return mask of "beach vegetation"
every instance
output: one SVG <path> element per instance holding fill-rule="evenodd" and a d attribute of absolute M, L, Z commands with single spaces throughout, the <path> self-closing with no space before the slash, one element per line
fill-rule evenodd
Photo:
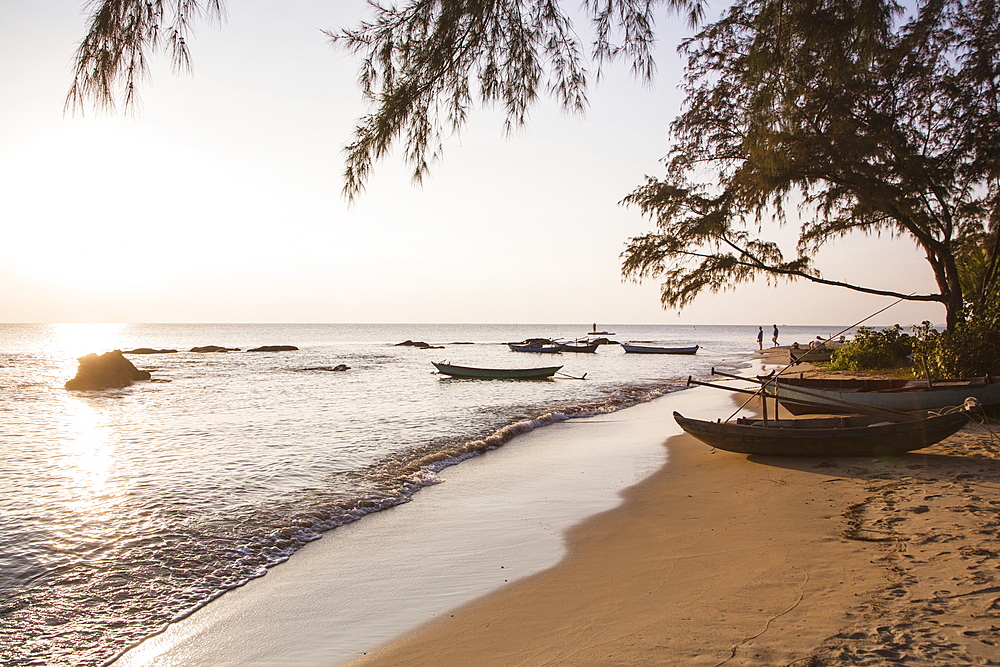
<path fill-rule="evenodd" d="M 881 329 L 866 327 L 860 327 L 850 341 L 833 351 L 828 368 L 832 370 L 840 370 L 856 372 L 905 368 L 911 366 L 911 356 L 913 352 L 913 338 L 898 324 L 892 327 Z"/>

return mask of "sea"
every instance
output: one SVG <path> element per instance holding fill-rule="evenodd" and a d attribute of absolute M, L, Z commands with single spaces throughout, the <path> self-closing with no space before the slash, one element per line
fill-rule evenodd
<path fill-rule="evenodd" d="M 336 528 L 388 507 L 420 499 L 419 489 L 437 483 L 440 470 L 502 446 L 520 433 L 568 419 L 611 412 L 685 388 L 687 377 L 748 368 L 756 343 L 757 326 L 597 325 L 613 341 L 701 347 L 696 355 L 627 355 L 619 345 L 607 344 L 594 354 L 537 354 L 512 352 L 504 343 L 532 338 L 583 339 L 593 327 L 588 324 L 0 324 L 0 666 L 96 666 L 110 664 L 130 647 L 288 559 L 311 540 L 337 538 Z M 151 380 L 107 391 L 69 391 L 64 388 L 84 354 L 142 348 L 178 350 L 171 353 L 125 355 L 139 368 L 151 371 Z M 560 373 L 548 381 L 450 379 L 435 372 L 432 360 L 494 369 L 563 365 Z M 840 331 L 832 327 L 781 327 L 780 343 L 804 342 Z M 249 352 L 252 347 L 294 345 L 297 351 Z M 193 347 L 214 346 L 238 349 L 226 352 L 191 352 Z M 399 344 L 404 341 L 427 342 L 431 349 Z"/>

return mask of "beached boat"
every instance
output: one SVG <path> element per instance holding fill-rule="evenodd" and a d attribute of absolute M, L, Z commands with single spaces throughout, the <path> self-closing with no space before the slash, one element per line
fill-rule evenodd
<path fill-rule="evenodd" d="M 561 352 L 591 353 L 595 353 L 602 343 L 598 342 L 582 343 L 580 342 L 575 342 L 571 343 L 564 343 Z"/>
<path fill-rule="evenodd" d="M 664 347 L 641 345 L 621 343 L 626 353 L 650 354 L 660 354 L 691 355 L 696 354 L 699 348 L 698 345 L 687 347 Z"/>
<path fill-rule="evenodd" d="M 465 378 L 490 379 L 542 379 L 551 377 L 563 367 L 561 366 L 538 368 L 510 369 L 493 369 L 457 366 L 443 362 L 431 362 L 440 373 L 454 377 Z"/>
<path fill-rule="evenodd" d="M 563 345 L 558 343 L 533 343 L 508 343 L 508 347 L 513 351 L 518 352 L 551 353 L 557 353 L 562 351 Z"/>
<path fill-rule="evenodd" d="M 851 404 L 860 404 L 876 408 L 901 411 L 929 410 L 963 405 L 967 398 L 976 398 L 983 407 L 1000 406 L 1000 376 L 986 376 L 975 378 L 932 380 L 854 379 L 832 379 L 781 377 L 776 380 L 760 377 L 759 380 L 768 380 L 765 389 L 769 398 L 777 398 L 782 406 L 793 414 L 810 414 L 820 412 L 853 412 Z"/>
<path fill-rule="evenodd" d="M 882 456 L 903 453 L 932 445 L 955 433 L 968 423 L 968 417 L 961 412 L 897 422 L 879 421 L 878 417 L 850 416 L 788 420 L 768 420 L 741 418 L 734 422 L 710 422 L 687 418 L 674 411 L 674 418 L 684 431 L 713 447 L 737 453 L 776 456 Z"/>
<path fill-rule="evenodd" d="M 790 360 L 795 363 L 806 362 L 826 363 L 831 361 L 833 350 L 826 348 L 789 348 Z"/>

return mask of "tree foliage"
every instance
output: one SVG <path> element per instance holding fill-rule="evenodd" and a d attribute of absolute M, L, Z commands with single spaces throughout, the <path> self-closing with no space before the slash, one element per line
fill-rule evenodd
<path fill-rule="evenodd" d="M 78 47 L 75 57 L 75 78 L 66 101 L 67 108 L 82 110 L 89 101 L 102 108 L 115 108 L 119 103 L 129 108 L 137 102 L 137 83 L 147 75 L 150 54 L 161 49 L 167 52 L 177 70 L 189 69 L 191 65 L 188 38 L 193 22 L 201 18 L 220 21 L 224 18 L 223 0 L 172 0 L 91 0 L 85 4 L 89 8 L 88 33 Z"/>
<path fill-rule="evenodd" d="M 997 287 L 996 253 L 1000 212 L 1000 56 L 1000 24 L 993 0 L 925 0 L 907 17 L 895 3 L 877 0 L 738 0 L 724 17 L 687 42 L 686 110 L 672 125 L 676 142 L 666 160 L 666 177 L 650 179 L 625 199 L 656 221 L 658 231 L 631 239 L 624 254 L 624 274 L 633 278 L 663 277 L 662 300 L 667 307 L 683 307 L 705 290 L 720 291 L 759 277 L 800 279 L 909 300 L 940 302 L 947 308 L 949 328 L 963 319 L 967 299 L 974 301 Z M 932 294 L 909 294 L 823 278 L 811 259 L 820 246 L 855 232 L 910 237 L 924 252 L 940 291 Z M 802 221 L 795 257 L 786 258 L 777 244 L 758 236 L 767 218 L 784 224 L 793 205 Z M 963 261 L 967 278 L 975 272 L 980 282 L 963 284 Z"/>
<path fill-rule="evenodd" d="M 405 138 L 405 159 L 411 167 L 413 179 L 419 183 L 441 151 L 444 137 L 461 129 L 474 102 L 503 108 L 507 130 L 525 123 L 529 109 L 543 91 L 552 94 L 563 108 L 579 111 L 585 107 L 587 82 L 586 49 L 575 32 L 571 18 L 556 0 L 410 0 L 401 8 L 375 4 L 376 18 L 354 29 L 328 33 L 334 42 L 362 56 L 359 88 L 375 110 L 360 120 L 346 149 L 345 192 L 350 198 L 361 192 L 375 162 L 386 154 L 398 139 Z M 642 78 L 649 79 L 655 69 L 650 49 L 655 42 L 655 10 L 661 6 L 687 12 L 692 24 L 701 16 L 701 0 L 585 0 L 584 6 L 596 34 L 591 54 L 598 64 L 619 57 L 630 58 L 633 71 Z"/>
<path fill-rule="evenodd" d="M 507 131 L 526 122 L 528 112 L 543 92 L 553 95 L 561 106 L 578 112 L 586 106 L 588 55 L 599 66 L 616 58 L 628 59 L 637 77 L 651 79 L 655 68 L 652 56 L 657 10 L 666 9 L 684 13 L 693 26 L 702 17 L 702 0 L 584 0 L 583 9 L 594 30 L 594 42 L 589 48 L 582 43 L 559 0 L 406 0 L 398 6 L 369 1 L 374 18 L 353 29 L 326 30 L 333 43 L 361 56 L 359 83 L 361 91 L 374 110 L 360 120 L 346 149 L 345 194 L 352 198 L 360 193 L 376 162 L 401 141 L 415 181 L 420 181 L 441 153 L 443 138 L 462 129 L 475 102 L 503 108 Z M 194 18 L 223 18 L 222 0 L 90 0 L 89 32 L 77 51 L 75 81 L 66 102 L 68 107 L 81 108 L 90 100 L 100 107 L 113 107 L 119 98 L 127 107 L 135 103 L 137 82 L 146 74 L 149 54 L 163 48 L 179 70 L 191 66 L 186 38 Z"/>

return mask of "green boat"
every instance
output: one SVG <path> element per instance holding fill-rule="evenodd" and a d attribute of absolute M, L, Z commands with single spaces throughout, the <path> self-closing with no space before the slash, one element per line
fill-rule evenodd
<path fill-rule="evenodd" d="M 465 378 L 490 379 L 542 379 L 552 377 L 562 366 L 535 368 L 513 369 L 491 369 L 457 366 L 442 362 L 431 362 L 440 373 L 454 377 Z"/>

